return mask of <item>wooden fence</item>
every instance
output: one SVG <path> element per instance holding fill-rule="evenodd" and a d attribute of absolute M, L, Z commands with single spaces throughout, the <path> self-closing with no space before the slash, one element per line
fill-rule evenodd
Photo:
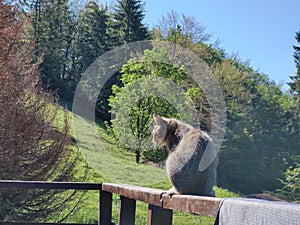
<path fill-rule="evenodd" d="M 38 189 L 89 190 L 95 190 L 99 191 L 100 197 L 98 225 L 112 225 L 112 193 L 120 195 L 120 203 L 118 225 L 134 225 L 135 221 L 136 201 L 141 201 L 148 204 L 148 225 L 172 225 L 172 220 L 173 210 L 177 210 L 212 217 L 216 217 L 220 203 L 222 199 L 217 198 L 185 195 L 175 195 L 170 198 L 170 195 L 164 194 L 164 190 L 143 187 L 121 184 L 101 183 L 77 183 L 55 182 L 44 182 L 22 181 L 0 181 L 0 188 Z M 48 223 L 14 222 L 8 221 L 0 221 L 0 225 L 23 225 L 27 224 L 36 225 L 52 225 Z"/>

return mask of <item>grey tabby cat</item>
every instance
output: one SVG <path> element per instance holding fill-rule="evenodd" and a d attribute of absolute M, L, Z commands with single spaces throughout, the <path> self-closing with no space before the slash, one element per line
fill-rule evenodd
<path fill-rule="evenodd" d="M 207 196 L 216 196 L 212 189 L 216 182 L 216 171 L 218 158 L 214 158 L 211 164 L 203 170 L 200 169 L 200 162 L 205 151 L 214 151 L 212 140 L 206 132 L 195 128 L 176 119 L 165 118 L 158 115 L 154 114 L 155 125 L 152 132 L 153 138 L 153 144 L 156 146 L 160 146 L 164 145 L 168 149 L 169 155 L 166 161 L 166 168 L 167 174 L 173 186 L 167 193 L 171 195 L 174 194 L 187 194 Z"/>

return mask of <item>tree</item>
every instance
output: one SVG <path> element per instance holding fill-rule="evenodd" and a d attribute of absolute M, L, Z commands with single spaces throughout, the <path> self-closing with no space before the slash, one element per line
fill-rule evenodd
<path fill-rule="evenodd" d="M 156 38 L 163 40 L 169 41 L 183 46 L 184 47 L 189 47 L 190 44 L 194 44 L 193 45 L 205 42 L 209 40 L 211 36 L 211 34 L 206 33 L 206 28 L 202 25 L 193 17 L 187 16 L 184 14 L 180 14 L 173 10 L 165 16 L 163 15 L 159 23 L 154 29 L 154 33 Z"/>
<path fill-rule="evenodd" d="M 89 7 L 96 4 L 92 3 L 89 3 L 85 17 L 89 17 L 82 24 L 85 28 L 89 27 L 89 31 L 94 33 L 85 33 L 85 43 L 89 44 L 88 48 L 80 50 L 79 54 L 81 59 L 82 50 L 87 53 L 82 56 L 89 56 L 95 51 L 87 51 L 92 49 L 94 50 L 98 48 L 102 51 L 110 50 L 111 48 L 131 42 L 144 40 L 148 38 L 148 32 L 142 21 L 144 17 L 143 10 L 143 6 L 140 1 L 132 0 L 123 0 L 117 2 L 117 6 L 115 7 L 113 12 L 109 14 L 106 8 L 96 11 L 94 7 Z M 114 84 L 121 85 L 120 80 L 120 73 L 116 71 L 105 84 L 98 96 L 98 99 L 96 105 L 96 112 L 101 119 L 108 121 L 110 118 L 108 100 L 109 97 L 112 93 L 111 88 Z M 97 43 L 101 42 L 101 46 Z M 94 58 L 94 53 L 91 57 Z M 83 44 L 79 44 L 80 47 Z M 82 61 L 85 61 L 84 57 Z"/>
<path fill-rule="evenodd" d="M 250 91 L 249 101 L 243 102 L 238 99 L 232 101 L 233 106 L 239 104 L 246 109 L 242 114 L 237 110 L 229 110 L 228 115 L 226 141 L 220 153 L 220 163 L 218 168 L 220 185 L 227 188 L 231 188 L 248 194 L 265 190 L 274 190 L 280 186 L 280 184 L 277 179 L 282 178 L 282 174 L 286 168 L 286 164 L 290 163 L 293 150 L 292 140 L 288 131 L 288 125 L 287 114 L 291 106 L 291 101 L 289 96 L 283 93 L 275 83 L 269 80 L 267 76 L 252 70 L 248 67 L 238 65 L 238 70 L 248 72 L 248 77 L 243 84 L 245 87 L 245 91 Z M 238 95 L 244 95 L 244 92 L 237 92 Z"/>
<path fill-rule="evenodd" d="M 29 6 L 32 19 L 33 33 L 33 38 L 35 41 L 35 52 L 36 58 L 43 56 L 43 62 L 40 64 L 41 74 L 40 73 L 42 83 L 48 88 L 55 91 L 58 91 L 61 97 L 64 97 L 66 80 L 68 72 L 68 67 L 71 44 L 74 40 L 75 25 L 68 4 L 68 0 L 57 0 L 53 1 L 39 0 L 34 0 L 30 1 L 26 1 L 28 6 Z"/>
<path fill-rule="evenodd" d="M 239 61 L 237 56 L 228 57 L 223 50 L 219 49 L 212 45 L 206 43 L 210 36 L 205 33 L 205 28 L 191 17 L 183 16 L 173 11 L 162 18 L 159 24 L 153 31 L 156 39 L 170 41 L 187 48 L 195 53 L 204 61 L 209 65 L 220 85 L 225 99 L 227 115 L 227 124 L 225 140 L 220 152 L 220 157 L 218 171 L 218 185 L 245 193 L 257 192 L 268 189 L 272 190 L 276 189 L 280 185 L 276 178 L 282 178 L 282 174 L 286 167 L 286 162 L 290 163 L 291 157 L 291 153 L 296 146 L 287 146 L 286 143 L 291 142 L 292 139 L 287 131 L 288 127 L 287 112 L 291 106 L 289 97 L 281 92 L 274 82 L 269 81 L 266 75 L 256 72 L 247 64 Z M 210 108 L 205 95 L 194 82 L 190 80 L 188 92 L 192 98 L 199 113 L 199 117 L 202 124 L 201 128 L 210 132 Z"/>
<path fill-rule="evenodd" d="M 152 144 L 149 141 L 150 133 L 153 122 L 153 114 L 156 113 L 166 117 L 175 117 L 180 118 L 187 122 L 193 123 L 192 119 L 193 115 L 189 110 L 190 103 L 187 98 L 180 99 L 180 89 L 176 86 L 185 82 L 187 78 L 187 74 L 184 68 L 173 64 L 172 59 L 168 59 L 168 56 L 166 52 L 155 49 L 153 50 L 145 50 L 143 58 L 138 61 L 134 58 L 122 67 L 121 72 L 121 78 L 122 86 L 114 85 L 112 89 L 113 94 L 109 99 L 115 119 L 110 120 L 114 129 L 114 134 L 117 138 L 117 141 L 128 149 L 135 150 L 136 154 L 136 162 L 139 163 L 141 154 L 147 155 Z M 153 61 L 152 59 L 161 60 L 162 62 Z M 184 89 L 181 93 L 186 96 Z M 170 83 L 165 83 L 167 79 Z M 151 88 L 153 84 L 156 88 Z"/>
<path fill-rule="evenodd" d="M 291 150 L 289 160 L 289 166 L 284 173 L 284 178 L 279 179 L 282 186 L 275 191 L 276 195 L 288 201 L 293 201 L 299 203 L 300 201 L 299 189 L 300 185 L 300 165 L 299 160 L 300 138 L 300 90 L 300 46 L 293 46 L 295 51 L 294 54 L 294 59 L 296 66 L 296 74 L 290 77 L 292 82 L 288 83 L 290 87 L 290 91 L 292 99 L 292 104 L 289 108 L 286 114 L 286 120 L 288 124 L 287 128 L 289 136 L 289 146 Z M 295 38 L 298 44 L 300 44 L 300 32 L 297 32 Z"/>
<path fill-rule="evenodd" d="M 275 193 L 278 197 L 282 198 L 288 201 L 291 201 L 296 203 L 300 203 L 300 163 L 298 162 L 297 162 L 293 165 L 295 166 L 291 166 L 285 171 L 284 175 L 284 179 L 280 179 L 281 185 L 282 183 L 282 188 L 276 190 Z"/>
<path fill-rule="evenodd" d="M 109 17 L 107 13 L 107 9 L 103 6 L 99 5 L 94 1 L 90 1 L 81 12 L 78 21 L 78 31 L 76 41 L 76 45 L 78 53 L 76 57 L 74 57 L 78 59 L 77 66 L 77 71 L 76 73 L 80 74 L 84 72 L 93 61 L 108 50 L 109 50 L 109 38 L 107 34 L 107 29 Z"/>
<path fill-rule="evenodd" d="M 293 46 L 295 51 L 294 54 L 294 58 L 297 70 L 296 75 L 290 77 L 292 81 L 292 82 L 289 83 L 291 92 L 295 98 L 299 99 L 300 97 L 300 46 Z M 297 32 L 295 38 L 298 44 L 300 44 L 300 32 Z"/>
<path fill-rule="evenodd" d="M 292 81 L 292 82 L 288 83 L 290 87 L 290 91 L 292 96 L 293 101 L 293 105 L 292 106 L 287 114 L 287 119 L 289 122 L 289 127 L 288 127 L 292 142 L 290 142 L 294 144 L 294 153 L 295 155 L 299 155 L 300 142 L 300 131 L 299 133 L 300 127 L 300 46 L 293 46 L 295 51 L 294 54 L 294 58 L 296 66 L 297 71 L 295 75 L 290 77 Z M 300 43 L 300 32 L 297 32 L 295 38 L 299 45 Z"/>
<path fill-rule="evenodd" d="M 93 1 L 90 1 L 85 5 L 83 9 L 78 11 L 78 17 L 76 23 L 76 31 L 74 35 L 74 41 L 71 47 L 70 59 L 70 63 L 67 80 L 69 88 L 70 98 L 70 102 L 73 98 L 73 96 L 76 89 L 77 85 L 80 80 L 82 75 L 85 71 L 91 64 L 95 60 L 104 53 L 111 48 L 108 33 L 108 25 L 110 19 L 108 13 L 107 8 Z"/>
<path fill-rule="evenodd" d="M 146 27 L 143 23 L 144 16 L 144 12 L 143 5 L 140 0 L 118 0 L 117 3 L 114 14 L 114 29 L 118 34 L 118 39 L 119 44 L 123 44 L 132 42 L 136 41 L 140 41 L 148 39 L 149 35 Z"/>
<path fill-rule="evenodd" d="M 67 119 L 62 123 L 58 124 L 57 115 L 57 108 L 53 106 L 53 98 L 42 89 L 39 81 L 38 64 L 32 64 L 33 58 L 33 49 L 31 44 L 26 43 L 27 38 L 23 28 L 29 26 L 29 22 L 23 18 L 25 18 L 17 9 L 0 1 L 0 113 L 0 180 L 29 180 L 52 181 L 70 181 L 74 179 L 75 169 L 77 161 L 77 156 L 75 151 L 70 148 L 70 136 Z M 1 189 L 0 194 L 0 200 L 3 204 L 0 205 L 0 220 L 21 220 L 45 220 L 54 215 L 57 221 L 61 220 L 65 216 L 63 208 L 68 202 L 74 196 L 75 192 L 61 194 L 63 193 L 56 191 L 46 191 L 26 192 L 19 190 L 14 191 Z"/>

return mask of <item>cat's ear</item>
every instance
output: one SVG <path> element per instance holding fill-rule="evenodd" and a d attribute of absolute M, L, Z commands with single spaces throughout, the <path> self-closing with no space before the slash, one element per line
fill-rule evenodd
<path fill-rule="evenodd" d="M 157 125 L 160 125 L 163 121 L 162 117 L 158 116 L 160 115 L 154 114 L 153 113 L 153 117 Z"/>

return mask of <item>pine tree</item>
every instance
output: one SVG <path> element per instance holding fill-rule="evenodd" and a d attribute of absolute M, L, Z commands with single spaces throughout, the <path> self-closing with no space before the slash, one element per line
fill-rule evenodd
<path fill-rule="evenodd" d="M 77 73 L 80 74 L 86 70 L 95 59 L 104 53 L 109 49 L 109 38 L 107 34 L 109 19 L 107 8 L 102 5 L 98 5 L 96 2 L 92 1 L 86 5 L 84 9 L 81 13 L 78 20 L 78 31 L 76 41 L 76 47 L 77 53 L 76 58 L 79 60 L 76 62 L 77 66 Z"/>
<path fill-rule="evenodd" d="M 123 44 L 148 39 L 149 35 L 146 27 L 143 23 L 144 15 L 143 5 L 140 0 L 117 0 L 117 6 L 115 10 L 114 18 L 115 22 L 114 26 L 114 30 L 118 32 L 119 40 L 119 44 Z"/>
<path fill-rule="evenodd" d="M 300 97 L 300 46 L 293 46 L 295 51 L 294 54 L 294 58 L 297 70 L 296 75 L 290 77 L 291 80 L 293 81 L 289 83 L 289 84 L 292 95 L 293 93 L 294 98 L 299 99 Z M 298 44 L 300 45 L 300 32 L 297 32 L 295 38 Z"/>
<path fill-rule="evenodd" d="M 43 56 L 43 61 L 40 66 L 41 72 L 41 79 L 44 85 L 53 90 L 58 90 L 60 94 L 64 93 L 64 87 L 67 74 L 67 67 L 71 44 L 74 38 L 74 25 L 67 0 L 56 0 L 52 1 L 40 0 L 34 0 L 28 3 L 33 23 L 33 37 L 35 41 L 35 53 L 36 57 Z"/>
<path fill-rule="evenodd" d="M 296 32 L 295 38 L 298 44 L 298 46 L 293 46 L 295 51 L 294 52 L 294 59 L 296 66 L 297 71 L 295 75 L 294 76 L 290 76 L 291 81 L 293 82 L 288 83 L 290 87 L 290 91 L 293 98 L 293 105 L 289 111 L 287 115 L 287 119 L 289 122 L 289 128 L 290 135 L 293 140 L 291 144 L 295 145 L 294 150 L 295 148 L 294 155 L 296 152 L 296 156 L 300 145 L 300 131 L 299 133 L 300 125 L 300 73 L 300 32 Z"/>
<path fill-rule="evenodd" d="M 291 201 L 296 203 L 300 203 L 300 163 L 296 161 L 295 165 L 292 166 L 287 169 L 284 174 L 284 179 L 280 179 L 281 185 L 282 183 L 282 188 L 276 190 L 275 193 L 278 197 L 282 198 L 288 201 Z"/>

